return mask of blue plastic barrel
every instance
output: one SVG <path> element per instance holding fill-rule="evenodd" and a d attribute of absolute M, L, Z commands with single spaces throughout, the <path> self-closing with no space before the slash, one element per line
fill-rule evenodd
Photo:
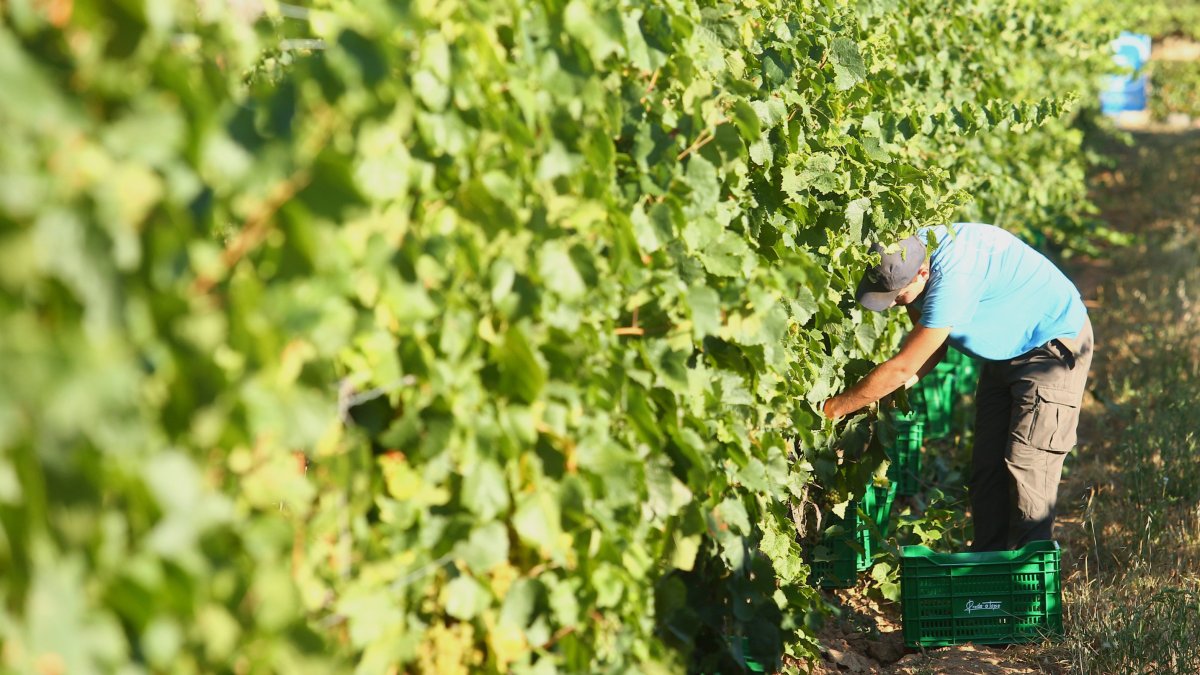
<path fill-rule="evenodd" d="M 1151 38 L 1147 35 L 1128 32 L 1122 32 L 1118 38 L 1112 42 L 1114 64 L 1123 69 L 1130 69 L 1126 74 L 1106 76 L 1101 93 L 1101 108 L 1103 113 L 1111 115 L 1126 111 L 1143 111 L 1146 107 L 1147 76 L 1137 74 L 1144 64 L 1149 60 L 1151 51 Z"/>

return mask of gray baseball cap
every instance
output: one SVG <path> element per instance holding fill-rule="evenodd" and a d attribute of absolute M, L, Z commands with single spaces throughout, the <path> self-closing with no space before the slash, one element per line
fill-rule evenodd
<path fill-rule="evenodd" d="M 881 262 L 865 271 L 856 291 L 856 299 L 863 307 L 873 311 L 883 311 L 890 306 L 900 291 L 912 282 L 924 262 L 926 251 L 926 247 L 918 235 L 913 235 L 887 248 L 877 243 L 871 245 L 871 251 L 881 256 Z"/>

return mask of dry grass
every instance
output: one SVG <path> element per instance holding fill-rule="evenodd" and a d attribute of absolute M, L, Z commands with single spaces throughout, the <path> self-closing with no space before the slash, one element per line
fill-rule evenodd
<path fill-rule="evenodd" d="M 1060 534 L 1067 552 L 1065 588 L 1067 640 L 1043 647 L 1032 655 L 1045 671 L 1080 673 L 1200 673 L 1200 423 L 1200 229 L 1200 202 L 1194 198 L 1200 179 L 1200 134 L 1145 135 L 1122 157 L 1119 180 L 1109 179 L 1100 198 L 1110 222 L 1139 236 L 1139 245 L 1117 257 L 1095 289 L 1093 314 L 1099 346 L 1093 386 L 1094 399 L 1084 431 L 1090 442 L 1074 463 L 1061 495 L 1067 500 Z"/>

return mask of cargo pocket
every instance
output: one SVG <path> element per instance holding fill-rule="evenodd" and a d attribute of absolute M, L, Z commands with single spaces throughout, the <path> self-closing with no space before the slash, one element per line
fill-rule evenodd
<path fill-rule="evenodd" d="M 1029 438 L 1032 446 L 1040 449 L 1058 452 L 1067 452 L 1077 443 L 1077 429 L 1082 393 L 1069 390 L 1039 385 Z"/>

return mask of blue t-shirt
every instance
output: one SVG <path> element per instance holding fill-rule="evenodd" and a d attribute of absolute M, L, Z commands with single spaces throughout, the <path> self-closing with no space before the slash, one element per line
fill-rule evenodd
<path fill-rule="evenodd" d="M 930 276 L 924 294 L 914 303 L 921 311 L 920 324 L 930 328 L 952 327 L 948 340 L 951 346 L 969 355 L 986 360 L 1005 360 L 1022 354 L 1055 338 L 1076 336 L 1086 321 L 1087 313 L 1078 291 L 1069 279 L 1045 257 L 1007 231 L 991 225 L 974 223 L 956 223 L 922 230 L 919 234 L 924 238 L 931 231 L 939 243 L 930 256 Z"/>

